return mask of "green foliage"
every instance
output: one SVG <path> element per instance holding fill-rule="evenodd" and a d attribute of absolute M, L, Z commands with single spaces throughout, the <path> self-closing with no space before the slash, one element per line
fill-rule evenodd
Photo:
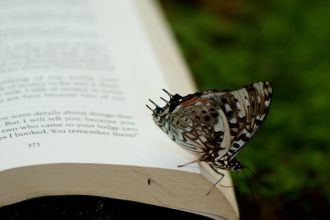
<path fill-rule="evenodd" d="M 330 19 L 330 1 L 303 1 L 299 0 L 281 1 L 272 0 L 266 1 L 216 1 L 212 0 L 178 1 L 162 0 L 161 3 L 200 91 L 214 89 L 234 89 L 258 81 L 270 81 L 275 89 L 271 108 L 265 123 L 256 136 L 238 157 L 239 160 L 248 165 L 268 187 L 262 187 L 250 172 L 246 171 L 258 201 L 268 201 L 260 205 L 266 212 L 260 215 L 264 217 L 269 216 L 271 212 L 284 213 L 290 203 L 299 201 L 297 208 L 305 220 L 310 215 L 316 217 L 321 213 L 315 213 L 316 207 L 325 207 L 330 204 L 329 173 L 330 149 L 330 118 L 327 114 L 330 110 L 328 99 L 330 92 L 330 30 L 328 26 Z M 248 202 L 253 202 L 250 190 L 242 172 L 239 177 L 239 183 L 236 190 L 241 210 L 246 206 L 253 206 Z"/>

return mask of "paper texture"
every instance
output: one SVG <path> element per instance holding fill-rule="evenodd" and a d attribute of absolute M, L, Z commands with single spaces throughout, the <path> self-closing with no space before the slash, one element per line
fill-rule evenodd
<path fill-rule="evenodd" d="M 137 14 L 130 1 L 107 1 L 103 0 L 91 1 L 50 1 L 33 2 L 7 1 L 0 10 L 2 24 L 0 28 L 1 49 L 0 100 L 0 137 L 0 170 L 23 166 L 52 163 L 94 163 L 119 164 L 177 169 L 177 165 L 191 161 L 195 158 L 176 145 L 153 124 L 150 111 L 145 106 L 149 98 L 162 101 L 158 98 L 165 95 L 161 89 L 168 88 L 149 43 L 143 31 Z M 180 169 L 199 173 L 196 165 Z"/>

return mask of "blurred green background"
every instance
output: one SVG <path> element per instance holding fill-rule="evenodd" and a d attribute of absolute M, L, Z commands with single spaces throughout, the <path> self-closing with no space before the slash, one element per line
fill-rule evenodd
<path fill-rule="evenodd" d="M 272 105 L 266 120 L 259 132 L 237 158 L 255 171 L 257 178 L 247 171 L 248 178 L 260 208 L 254 203 L 252 195 L 242 172 L 240 172 L 238 183 L 235 188 L 242 219 L 330 219 L 330 180 L 329 176 L 330 152 L 329 140 L 330 134 L 330 117 L 326 115 L 330 110 L 330 36 L 330 1 L 314 1 L 298 0 L 282 1 L 270 0 L 266 1 L 248 0 L 160 0 L 161 5 L 173 30 L 187 63 L 200 91 L 215 89 L 235 89 L 257 81 L 270 81 L 274 88 Z M 265 188 L 257 181 L 258 177 L 266 186 Z"/>

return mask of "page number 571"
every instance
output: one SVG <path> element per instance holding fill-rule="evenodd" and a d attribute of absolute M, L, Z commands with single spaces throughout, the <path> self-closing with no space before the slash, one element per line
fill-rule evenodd
<path fill-rule="evenodd" d="M 31 147 L 37 147 L 41 145 L 38 143 L 29 143 L 28 145 L 29 149 Z"/>

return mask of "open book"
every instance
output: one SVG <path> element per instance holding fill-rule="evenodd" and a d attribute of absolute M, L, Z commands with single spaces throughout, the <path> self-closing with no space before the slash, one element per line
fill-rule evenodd
<path fill-rule="evenodd" d="M 0 11 L 0 206 L 6 205 L 36 197 L 54 195 L 93 195 L 134 201 L 188 211 L 221 219 L 239 219 L 239 214 L 233 188 L 216 187 L 209 196 L 205 196 L 211 187 L 220 177 L 204 163 L 196 163 L 179 168 L 177 166 L 196 160 L 193 156 L 169 139 L 153 122 L 150 111 L 145 106 L 149 98 L 155 100 L 164 95 L 162 87 L 173 93 L 186 94 L 196 92 L 191 79 L 155 3 L 148 0 L 100 0 L 40 1 L 2 1 Z M 224 170 L 225 176 L 220 184 L 231 185 L 230 174 Z"/>

